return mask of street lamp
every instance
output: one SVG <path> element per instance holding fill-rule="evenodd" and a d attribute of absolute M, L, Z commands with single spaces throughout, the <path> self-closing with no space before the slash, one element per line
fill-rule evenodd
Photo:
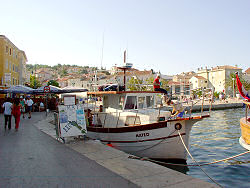
<path fill-rule="evenodd" d="M 233 84 L 233 97 L 234 99 L 235 91 L 234 86 L 234 82 L 235 78 L 232 78 Z"/>

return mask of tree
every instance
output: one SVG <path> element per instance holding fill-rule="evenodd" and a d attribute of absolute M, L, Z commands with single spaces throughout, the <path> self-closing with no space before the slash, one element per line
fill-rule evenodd
<path fill-rule="evenodd" d="M 143 84 L 142 83 L 143 81 L 135 77 L 132 77 L 128 82 L 128 89 L 131 91 L 138 91 L 142 90 L 140 91 L 145 91 L 146 89 L 146 87 L 141 85 Z"/>
<path fill-rule="evenodd" d="M 86 69 L 82 69 L 80 72 L 80 74 L 88 74 L 88 71 Z"/>
<path fill-rule="evenodd" d="M 234 93 L 238 92 L 236 80 L 236 74 L 230 74 L 230 76 L 225 83 L 225 88 L 229 88 L 229 87 L 233 89 L 234 88 L 236 92 Z M 250 83 L 244 80 L 242 76 L 240 74 L 239 76 L 240 80 L 245 89 L 248 90 L 250 89 Z M 234 82 L 233 80 L 234 78 Z"/>
<path fill-rule="evenodd" d="M 162 88 L 168 91 L 169 93 L 170 87 L 169 89 L 168 83 L 169 81 L 162 79 L 161 82 L 161 88 Z"/>
<path fill-rule="evenodd" d="M 152 87 L 147 87 L 147 90 L 153 91 L 153 83 L 154 79 L 152 75 L 151 78 L 150 76 L 147 80 L 146 78 L 146 85 L 152 85 Z"/>
<path fill-rule="evenodd" d="M 62 76 L 66 76 L 68 73 L 66 69 L 63 69 L 60 75 Z"/>
<path fill-rule="evenodd" d="M 55 80 L 51 80 L 47 83 L 48 87 L 50 85 L 54 86 L 59 87 L 59 83 Z"/>
<path fill-rule="evenodd" d="M 34 75 L 30 75 L 30 87 L 34 89 L 36 89 L 40 87 L 41 87 L 41 83 L 40 82 Z"/>

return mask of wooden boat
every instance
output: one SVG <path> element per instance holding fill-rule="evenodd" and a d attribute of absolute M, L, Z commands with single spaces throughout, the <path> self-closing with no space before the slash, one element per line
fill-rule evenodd
<path fill-rule="evenodd" d="M 92 111 L 91 121 L 89 126 L 87 128 L 87 136 L 93 139 L 100 140 L 103 144 L 108 144 L 115 148 L 140 157 L 146 157 L 158 160 L 175 160 L 186 161 L 187 157 L 187 153 L 181 141 L 178 131 L 179 130 L 187 147 L 189 144 L 189 138 L 191 129 L 194 124 L 195 123 L 203 119 L 209 117 L 209 114 L 194 115 L 186 115 L 182 118 L 176 119 L 170 119 L 171 113 L 170 111 L 164 111 L 159 108 L 155 109 L 157 95 L 161 94 L 160 92 L 152 91 L 98 91 L 96 92 L 88 92 L 87 94 L 96 97 L 102 97 L 102 101 L 103 103 L 99 111 Z"/>
<path fill-rule="evenodd" d="M 245 101 L 242 102 L 246 105 L 246 110 L 245 117 L 240 119 L 241 132 L 241 136 L 239 140 L 239 143 L 245 148 L 249 150 L 250 150 L 250 117 L 248 115 L 248 111 L 250 107 L 250 98 L 249 93 L 244 87 L 240 80 L 238 73 L 236 71 L 235 77 L 236 75 L 236 81 L 238 90 L 240 94 L 244 99 L 245 97 Z"/>
<path fill-rule="evenodd" d="M 248 111 L 250 107 L 250 102 L 246 101 L 242 101 L 245 103 L 246 107 L 246 112 L 245 117 L 241 118 L 240 120 L 241 132 L 241 136 L 239 140 L 240 145 L 247 149 L 250 150 L 250 117 L 248 115 Z"/>

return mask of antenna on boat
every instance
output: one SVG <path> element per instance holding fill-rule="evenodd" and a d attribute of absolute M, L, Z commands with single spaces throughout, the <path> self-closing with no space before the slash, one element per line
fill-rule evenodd
<path fill-rule="evenodd" d="M 131 69 L 133 64 L 132 63 L 128 63 L 126 62 L 127 56 L 127 52 L 126 51 L 128 50 L 125 50 L 124 53 L 123 63 L 124 65 L 120 67 L 116 67 L 119 69 L 123 70 L 124 74 L 124 91 L 126 91 L 126 70 L 127 70 Z"/>
<path fill-rule="evenodd" d="M 126 65 L 126 49 L 124 52 L 124 65 Z"/>
<path fill-rule="evenodd" d="M 103 67 L 102 66 L 103 61 L 103 57 L 104 43 L 104 33 L 103 31 L 102 42 L 102 46 L 101 59 L 101 71 Z"/>

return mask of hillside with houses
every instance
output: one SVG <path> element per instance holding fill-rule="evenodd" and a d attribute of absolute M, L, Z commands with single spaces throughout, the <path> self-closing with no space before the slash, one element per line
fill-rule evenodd
<path fill-rule="evenodd" d="M 103 69 L 99 69 L 96 67 L 69 65 L 63 65 L 59 64 L 54 66 L 42 65 L 35 65 L 27 64 L 27 75 L 30 75 L 31 80 L 26 81 L 33 87 L 32 82 L 36 82 L 36 87 L 47 84 L 52 81 L 62 88 L 68 87 L 83 88 L 90 90 L 98 89 L 99 86 L 107 84 L 117 84 L 123 85 L 124 81 L 124 72 L 114 65 L 110 70 Z M 249 89 L 250 72 L 250 68 L 245 71 L 243 71 L 240 67 L 224 65 L 225 66 L 219 66 L 208 68 L 198 68 L 196 72 L 192 71 L 188 72 L 184 72 L 176 75 L 165 75 L 161 74 L 162 87 L 173 94 L 190 95 L 190 90 L 200 88 L 214 88 L 215 92 L 223 92 L 226 94 L 231 96 L 236 93 L 236 89 L 235 72 L 238 72 L 246 88 Z M 145 90 L 152 90 L 152 86 L 156 73 L 154 70 L 140 70 L 131 68 L 130 70 L 126 72 L 126 85 L 127 89 L 132 90 L 140 89 Z"/>

